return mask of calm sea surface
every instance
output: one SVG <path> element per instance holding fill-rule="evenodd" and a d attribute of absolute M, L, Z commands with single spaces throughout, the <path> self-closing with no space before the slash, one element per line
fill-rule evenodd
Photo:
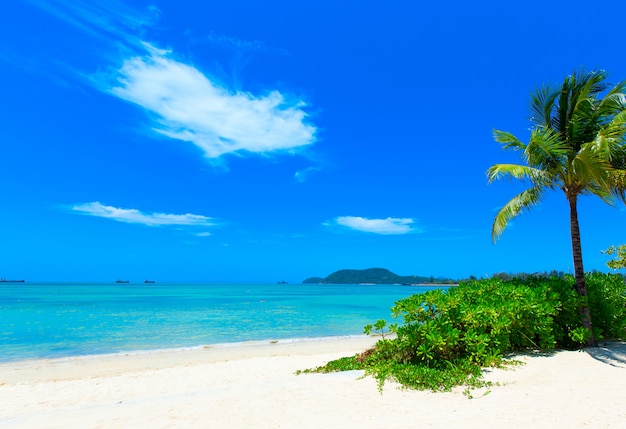
<path fill-rule="evenodd" d="M 11 361 L 34 358 L 43 358 L 197 346 L 208 344 L 273 339 L 357 335 L 363 333 L 363 326 L 382 318 L 390 320 L 390 307 L 399 299 L 431 289 L 430 287 L 389 285 L 321 285 L 201 284 L 167 283 L 146 284 L 62 283 L 0 283 L 0 361 Z"/>

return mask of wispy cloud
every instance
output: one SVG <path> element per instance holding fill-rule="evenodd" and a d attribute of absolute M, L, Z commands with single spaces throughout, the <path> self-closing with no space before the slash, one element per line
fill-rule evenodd
<path fill-rule="evenodd" d="M 384 235 L 398 235 L 422 232 L 421 228 L 417 227 L 414 220 L 410 218 L 400 218 L 370 219 L 362 217 L 352 216 L 340 216 L 328 225 L 338 226 L 358 231 Z"/>
<path fill-rule="evenodd" d="M 186 29 L 185 35 L 191 44 L 202 46 L 202 51 L 207 52 L 206 47 L 228 53 L 230 59 L 219 64 L 213 62 L 212 74 L 219 77 L 223 81 L 228 83 L 229 87 L 235 90 L 241 90 L 242 86 L 239 78 L 243 70 L 257 55 L 288 56 L 288 51 L 284 49 L 270 46 L 259 40 L 247 40 L 221 34 L 217 34 L 209 30 L 208 36 L 204 28 L 202 35 L 198 36 L 190 29 Z M 225 71 L 230 69 L 230 73 Z"/>
<path fill-rule="evenodd" d="M 208 35 L 201 36 L 197 36 L 189 29 L 184 33 L 191 40 L 196 43 L 206 43 L 222 47 L 228 49 L 234 49 L 238 52 L 255 52 L 280 55 L 286 55 L 288 54 L 287 50 L 270 46 L 259 40 L 247 40 L 222 34 L 217 34 L 211 31 L 210 31 Z"/>
<path fill-rule="evenodd" d="M 161 12 L 154 6 L 140 11 L 118 0 L 99 2 L 80 0 L 27 0 L 82 32 L 93 40 L 106 43 L 109 55 L 100 57 L 109 62 L 108 66 L 99 64 L 99 74 L 91 75 L 75 71 L 100 91 L 139 106 L 149 114 L 149 129 L 169 138 L 190 143 L 200 148 L 205 157 L 214 160 L 226 154 L 259 154 L 296 153 L 299 149 L 315 143 L 317 129 L 309 120 L 305 109 L 306 103 L 298 97 L 267 87 L 256 93 L 230 89 L 209 74 L 181 58 L 175 56 L 174 50 L 161 49 L 159 43 L 149 42 L 156 39 L 157 21 Z M 233 37 L 220 36 L 211 33 L 208 39 L 229 49 L 248 52 L 263 52 L 269 49 L 260 41 L 249 42 Z M 75 69 L 72 64 L 67 69 Z"/>
<path fill-rule="evenodd" d="M 321 170 L 317 167 L 309 167 L 305 169 L 297 171 L 294 175 L 294 180 L 299 183 L 303 183 L 308 180 L 309 176 L 314 173 Z"/>
<path fill-rule="evenodd" d="M 316 128 L 306 122 L 306 114 L 302 108 L 306 104 L 299 100 L 289 101 L 279 91 L 271 91 L 264 95 L 258 96 L 245 92 L 232 93 L 217 84 L 195 67 L 173 59 L 170 52 L 145 43 L 146 54 L 126 59 L 120 69 L 116 71 L 116 84 L 106 90 L 111 94 L 142 107 L 153 114 L 155 131 L 168 137 L 189 142 L 200 148 L 208 158 L 217 158 L 225 154 L 248 152 L 261 154 L 279 151 L 290 151 L 314 143 Z"/>
<path fill-rule="evenodd" d="M 105 41 L 120 40 L 127 44 L 137 44 L 141 39 L 141 34 L 149 27 L 155 24 L 160 14 L 159 8 L 151 5 L 143 12 L 133 8 L 117 0 L 108 0 L 104 2 L 97 2 L 81 0 L 26 0 L 88 35 Z"/>
<path fill-rule="evenodd" d="M 72 205 L 71 210 L 80 214 L 105 218 L 126 223 L 139 224 L 147 226 L 195 226 L 206 227 L 215 226 L 216 222 L 212 218 L 200 215 L 188 214 L 145 213 L 136 209 L 127 209 L 104 205 L 99 202 L 91 202 Z M 208 233 L 201 233 L 200 236 L 204 236 Z"/>

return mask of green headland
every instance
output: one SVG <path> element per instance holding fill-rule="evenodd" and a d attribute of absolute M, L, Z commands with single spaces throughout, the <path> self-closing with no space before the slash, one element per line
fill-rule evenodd
<path fill-rule="evenodd" d="M 408 285 L 425 284 L 453 284 L 458 283 L 454 280 L 440 277 L 410 275 L 412 276 L 404 276 L 398 275 L 384 268 L 370 268 L 361 270 L 347 269 L 336 271 L 324 278 L 318 277 L 314 277 L 308 278 L 303 281 L 304 284 L 404 284 Z"/>

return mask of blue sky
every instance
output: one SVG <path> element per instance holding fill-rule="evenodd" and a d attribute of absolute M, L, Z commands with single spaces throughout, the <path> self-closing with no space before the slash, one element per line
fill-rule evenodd
<path fill-rule="evenodd" d="M 560 193 L 551 194 L 537 210 L 517 218 L 496 244 L 491 242 L 491 224 L 498 208 L 523 188 L 507 181 L 488 185 L 485 172 L 491 164 L 518 161 L 492 140 L 493 128 L 509 131 L 525 140 L 528 135 L 530 92 L 544 83 L 558 84 L 579 67 L 606 69 L 615 82 L 626 79 L 626 58 L 623 54 L 623 26 L 616 20 L 626 9 L 622 1 L 605 1 L 601 10 L 589 13 L 588 1 L 473 2 L 351 1 L 154 1 L 18 0 L 2 7 L 0 18 L 0 277 L 47 281 L 129 280 L 297 282 L 345 268 L 385 267 L 399 274 L 462 278 L 503 272 L 572 271 L 567 203 Z M 583 197 L 579 206 L 585 269 L 607 270 L 601 250 L 626 241 L 626 210 Z"/>

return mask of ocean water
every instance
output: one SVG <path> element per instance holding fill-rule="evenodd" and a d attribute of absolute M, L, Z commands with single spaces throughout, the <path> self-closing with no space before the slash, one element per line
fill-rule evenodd
<path fill-rule="evenodd" d="M 363 334 L 363 325 L 381 319 L 391 320 L 390 309 L 396 300 L 433 288 L 418 286 L 380 285 L 230 284 L 132 283 L 128 284 L 96 283 L 2 283 L 0 287 L 0 361 L 58 357 L 199 346 L 209 344 L 260 340 L 353 335 Z"/>

